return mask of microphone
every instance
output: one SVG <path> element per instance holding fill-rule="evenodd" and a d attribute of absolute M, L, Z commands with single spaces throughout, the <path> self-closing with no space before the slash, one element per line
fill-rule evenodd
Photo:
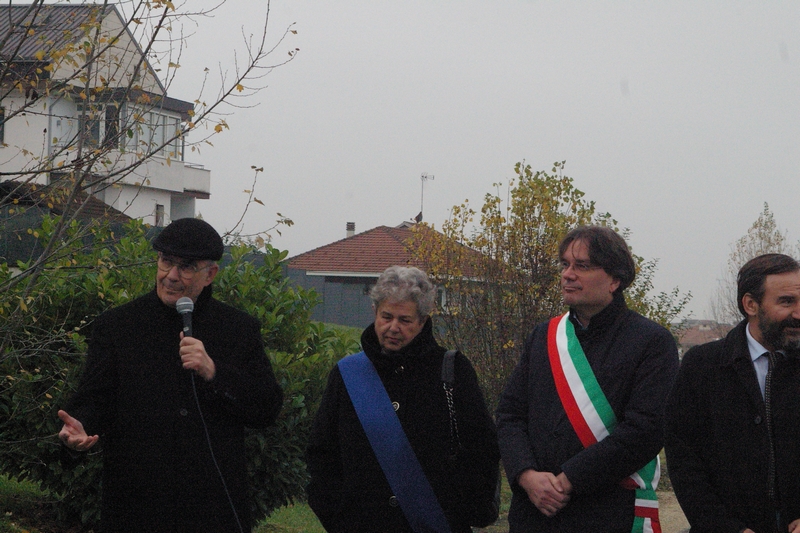
<path fill-rule="evenodd" d="M 176 309 L 183 319 L 183 332 L 186 337 L 192 337 L 192 314 L 194 306 L 194 302 L 188 297 L 180 297 L 176 303 Z"/>

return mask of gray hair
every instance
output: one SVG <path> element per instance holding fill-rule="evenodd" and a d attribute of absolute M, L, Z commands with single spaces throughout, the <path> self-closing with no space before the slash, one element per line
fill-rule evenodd
<path fill-rule="evenodd" d="M 376 310 L 386 300 L 397 302 L 410 301 L 416 304 L 417 310 L 420 317 L 427 317 L 435 307 L 436 287 L 424 272 L 415 267 L 391 266 L 382 273 L 370 292 L 370 297 Z"/>

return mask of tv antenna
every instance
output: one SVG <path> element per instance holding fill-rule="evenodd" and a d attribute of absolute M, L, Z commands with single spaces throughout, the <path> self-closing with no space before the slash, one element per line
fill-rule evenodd
<path fill-rule="evenodd" d="M 429 180 L 434 180 L 434 175 L 430 175 L 426 173 L 422 173 L 420 178 L 421 180 L 421 202 L 420 213 L 418 216 L 419 219 L 418 222 L 422 220 L 422 216 L 424 201 L 424 183 Z"/>

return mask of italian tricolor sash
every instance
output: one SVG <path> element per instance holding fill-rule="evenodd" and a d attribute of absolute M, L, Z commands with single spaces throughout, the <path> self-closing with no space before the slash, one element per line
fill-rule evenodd
<path fill-rule="evenodd" d="M 583 446 L 588 447 L 602 440 L 612 432 L 617 422 L 614 412 L 599 385 L 575 333 L 574 326 L 568 319 L 569 313 L 562 316 L 551 319 L 548 330 L 548 352 L 553 376 L 558 393 L 567 415 Z M 660 478 L 660 462 L 658 456 L 640 470 L 621 482 L 622 486 L 636 491 L 635 515 L 632 533 L 661 533 L 658 515 L 658 502 L 655 490 Z"/>

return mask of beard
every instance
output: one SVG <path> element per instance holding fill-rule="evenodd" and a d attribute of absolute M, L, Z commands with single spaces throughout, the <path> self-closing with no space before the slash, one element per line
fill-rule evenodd
<path fill-rule="evenodd" d="M 760 307 L 758 311 L 759 328 L 762 334 L 764 345 L 773 350 L 784 350 L 788 354 L 797 355 L 800 351 L 800 336 L 788 336 L 785 330 L 788 328 L 796 328 L 800 329 L 800 321 L 791 317 L 779 321 L 770 319 Z"/>

